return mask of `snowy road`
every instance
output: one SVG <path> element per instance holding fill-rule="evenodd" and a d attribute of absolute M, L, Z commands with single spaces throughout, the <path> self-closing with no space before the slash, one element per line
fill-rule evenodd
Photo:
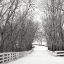
<path fill-rule="evenodd" d="M 12 62 L 6 64 L 64 64 L 64 57 L 57 57 L 51 56 L 46 50 L 48 49 L 46 47 L 40 46 L 35 46 L 35 47 L 34 51 L 30 54 L 24 57 Z"/>

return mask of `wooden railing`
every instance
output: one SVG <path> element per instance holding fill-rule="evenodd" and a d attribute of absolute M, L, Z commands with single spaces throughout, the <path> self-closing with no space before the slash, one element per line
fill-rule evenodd
<path fill-rule="evenodd" d="M 64 56 L 64 51 L 54 51 L 53 54 L 55 56 Z"/>
<path fill-rule="evenodd" d="M 51 51 L 47 50 L 50 55 L 55 56 L 64 56 L 64 51 Z"/>
<path fill-rule="evenodd" d="M 16 60 L 26 55 L 31 53 L 33 50 L 33 49 L 29 51 L 17 52 L 10 52 L 4 53 L 0 53 L 0 64 L 4 64 L 8 62 Z"/>

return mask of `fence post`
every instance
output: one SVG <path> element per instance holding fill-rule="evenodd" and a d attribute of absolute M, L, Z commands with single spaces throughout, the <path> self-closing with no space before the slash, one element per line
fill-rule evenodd
<path fill-rule="evenodd" d="M 2 54 L 2 56 L 3 60 L 2 60 L 4 64 L 4 54 Z"/>

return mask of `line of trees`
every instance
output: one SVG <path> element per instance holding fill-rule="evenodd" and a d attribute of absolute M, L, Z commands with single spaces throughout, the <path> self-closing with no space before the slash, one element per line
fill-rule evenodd
<path fill-rule="evenodd" d="M 64 20 L 64 0 L 47 0 L 48 2 L 47 1 L 47 6 L 45 8 L 46 11 L 45 11 L 47 18 L 44 20 L 46 21 L 45 30 L 47 41 L 48 49 L 52 51 L 60 50 L 64 50 L 64 26 L 63 28 Z"/>
<path fill-rule="evenodd" d="M 32 47 L 32 42 L 34 38 L 35 32 L 36 34 L 37 27 L 36 27 L 34 22 L 31 22 L 33 21 L 29 18 L 28 20 L 28 14 L 31 4 L 30 5 L 31 1 L 29 0 L 26 1 L 24 0 L 24 5 L 23 5 L 22 1 L 23 3 L 23 0 L 10 0 L 4 1 L 6 0 L 0 0 L 0 52 L 10 52 L 19 51 L 30 50 Z M 20 6 L 24 6 L 25 6 L 25 10 L 23 10 L 23 12 L 20 11 Z M 21 7 L 22 8 L 24 7 Z"/>

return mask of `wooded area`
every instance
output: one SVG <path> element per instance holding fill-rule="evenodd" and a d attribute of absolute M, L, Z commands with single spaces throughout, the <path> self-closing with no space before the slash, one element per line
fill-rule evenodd
<path fill-rule="evenodd" d="M 39 4 L 37 3 L 33 0 L 6 0 L 8 1 L 4 0 L 0 0 L 0 52 L 14 52 L 21 51 L 30 50 L 32 47 L 32 43 L 35 38 L 38 40 L 40 40 L 40 44 L 42 42 L 42 38 L 45 37 L 46 37 L 48 49 L 52 51 L 63 50 L 64 50 L 64 0 L 45 0 L 47 1 L 43 3 L 43 2 L 42 0 Z M 42 24 L 39 25 L 38 21 L 42 21 Z M 41 15 L 37 15 L 40 13 Z M 35 10 L 36 12 L 36 13 L 34 12 Z M 43 14 L 41 14 L 42 12 Z M 40 30 L 41 28 L 41 32 Z"/>
<path fill-rule="evenodd" d="M 47 41 L 48 49 L 52 51 L 56 51 L 61 50 L 59 51 L 64 50 L 64 0 L 46 0 L 48 1 L 46 5 L 48 6 L 45 7 L 46 11 L 46 16 L 48 17 L 44 20 L 46 21 L 45 30 Z"/>
<path fill-rule="evenodd" d="M 0 0 L 0 52 L 16 52 L 20 51 L 29 50 L 32 48 L 32 44 L 34 37 L 35 34 L 37 29 L 37 25 L 33 22 L 32 21 L 31 17 L 29 15 L 30 11 L 29 13 L 31 5 L 31 1 L 29 0 Z M 20 8 L 20 6 L 22 11 L 21 13 Z"/>

